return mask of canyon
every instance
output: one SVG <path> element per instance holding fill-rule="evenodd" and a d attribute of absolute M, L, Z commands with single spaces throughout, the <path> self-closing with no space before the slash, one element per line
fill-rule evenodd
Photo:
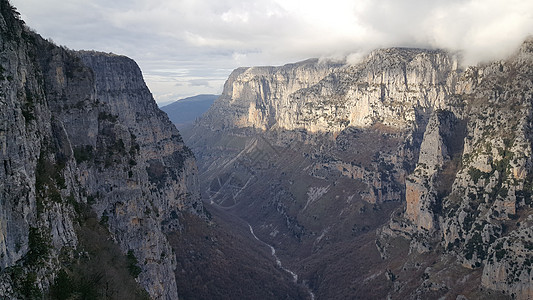
<path fill-rule="evenodd" d="M 439 50 L 403 48 L 377 49 L 357 62 L 312 59 L 282 66 L 237 68 L 229 77 L 221 95 L 198 121 L 178 131 L 165 113 L 159 110 L 135 61 L 124 56 L 93 51 L 74 51 L 51 43 L 27 27 L 7 0 L 0 0 L 0 161 L 0 297 L 8 299 L 179 299 L 529 299 L 533 297 L 531 266 L 533 260 L 532 149 L 533 39 L 528 38 L 510 58 L 463 67 L 460 54 Z"/>
<path fill-rule="evenodd" d="M 208 209 L 221 209 L 251 225 L 257 238 L 274 248 L 283 265 L 298 275 L 298 283 L 309 286 L 318 299 L 361 298 L 466 298 L 470 299 L 531 298 L 531 205 L 531 159 L 532 39 L 527 39 L 516 53 L 507 59 L 468 67 L 461 66 L 460 56 L 441 50 L 395 48 L 375 50 L 355 64 L 323 60 L 310 60 L 278 67 L 237 68 L 229 77 L 222 94 L 192 129 L 183 131 L 185 140 L 197 157 L 202 195 Z"/>

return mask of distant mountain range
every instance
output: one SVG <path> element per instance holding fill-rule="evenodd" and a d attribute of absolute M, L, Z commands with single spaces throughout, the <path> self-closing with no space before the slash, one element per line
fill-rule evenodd
<path fill-rule="evenodd" d="M 164 106 L 159 109 L 163 110 L 167 114 L 171 121 L 175 124 L 178 129 L 182 129 L 188 125 L 190 125 L 199 117 L 205 112 L 206 112 L 213 103 L 219 96 L 219 95 L 202 94 L 202 95 L 193 96 L 176 101 L 170 104 Z"/>

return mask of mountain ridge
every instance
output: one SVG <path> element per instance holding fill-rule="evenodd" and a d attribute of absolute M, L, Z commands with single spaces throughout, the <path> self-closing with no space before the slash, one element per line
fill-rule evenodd
<path fill-rule="evenodd" d="M 176 126 L 179 129 L 192 125 L 196 119 L 200 117 L 205 111 L 207 111 L 219 95 L 203 94 L 181 99 L 161 107 L 159 108 L 163 111 L 168 115 L 170 119 Z"/>

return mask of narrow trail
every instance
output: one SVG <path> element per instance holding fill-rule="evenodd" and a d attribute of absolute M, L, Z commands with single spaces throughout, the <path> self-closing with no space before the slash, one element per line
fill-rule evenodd
<path fill-rule="evenodd" d="M 276 250 L 274 247 L 267 243 L 263 241 L 256 236 L 252 227 L 248 222 L 247 224 L 249 228 L 250 232 L 255 239 L 261 243 L 267 246 L 271 249 L 271 254 L 274 258 L 278 267 L 290 274 L 293 278 L 293 283 L 297 283 L 298 279 L 298 275 L 292 271 L 284 267 L 283 266 L 281 261 L 277 255 L 276 254 Z M 302 284 L 305 288 L 309 294 L 312 300 L 315 300 L 315 296 L 313 292 L 311 290 L 306 284 Z"/>

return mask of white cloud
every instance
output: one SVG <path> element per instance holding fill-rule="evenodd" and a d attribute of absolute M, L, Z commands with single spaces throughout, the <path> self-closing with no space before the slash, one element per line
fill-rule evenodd
<path fill-rule="evenodd" d="M 442 48 L 464 51 L 466 63 L 474 63 L 484 60 L 492 59 L 509 55 L 527 35 L 533 33 L 533 1 L 474 0 L 464 1 L 455 0 L 447 1 L 431 1 L 412 0 L 406 1 L 376 0 L 367 6 L 363 16 L 365 24 L 379 33 L 379 38 L 373 41 L 375 46 L 393 46 L 398 45 Z"/>
<path fill-rule="evenodd" d="M 138 62 L 146 75 L 146 80 L 158 101 L 179 95 L 189 96 L 205 89 L 220 90 L 223 82 L 232 69 L 240 66 L 282 64 L 313 57 L 336 57 L 353 53 L 347 59 L 353 61 L 359 59 L 362 53 L 377 47 L 406 46 L 441 48 L 463 51 L 467 64 L 507 56 L 529 34 L 533 34 L 533 0 L 351 0 L 308 1 L 286 0 L 116 0 L 110 2 L 106 0 L 11 0 L 29 25 L 45 36 L 74 49 L 94 49 L 128 55 Z M 187 79 L 199 83 L 203 78 L 209 85 L 186 84 Z M 171 70 L 185 69 L 187 74 L 176 74 Z"/>

